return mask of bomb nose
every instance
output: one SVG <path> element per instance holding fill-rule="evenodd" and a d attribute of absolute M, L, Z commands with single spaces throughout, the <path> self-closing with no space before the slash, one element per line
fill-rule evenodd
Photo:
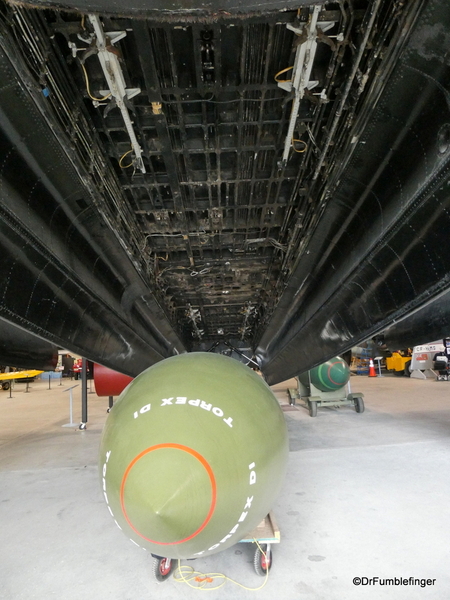
<path fill-rule="evenodd" d="M 121 499 L 122 511 L 129 524 L 138 535 L 147 540 L 162 545 L 170 545 L 179 544 L 196 536 L 204 528 L 214 512 L 216 499 L 215 480 L 214 475 L 208 463 L 200 454 L 188 447 L 174 444 L 162 444 L 145 449 L 131 461 L 124 475 L 121 488 Z"/>

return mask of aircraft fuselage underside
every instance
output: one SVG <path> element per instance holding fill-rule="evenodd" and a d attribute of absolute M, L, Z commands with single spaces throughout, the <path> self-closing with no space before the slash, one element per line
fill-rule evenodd
<path fill-rule="evenodd" d="M 365 0 L 311 5 L 272 2 L 263 13 L 249 3 L 247 13 L 204 8 L 203 12 L 161 11 L 157 1 L 130 9 L 132 16 L 108 14 L 107 5 L 68 5 L 69 12 L 2 3 L 0 14 L 0 246 L 2 255 L 0 317 L 13 326 L 133 376 L 155 362 L 182 351 L 218 349 L 253 356 L 270 384 L 301 373 L 415 313 L 423 316 L 416 325 L 418 337 L 449 330 L 450 312 L 441 297 L 449 290 L 450 254 L 447 250 L 449 217 L 450 111 L 449 93 L 450 5 L 444 0 L 399 3 L 391 0 Z"/>

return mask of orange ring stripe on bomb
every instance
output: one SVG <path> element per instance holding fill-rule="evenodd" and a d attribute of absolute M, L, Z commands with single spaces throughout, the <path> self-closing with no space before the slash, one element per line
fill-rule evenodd
<path fill-rule="evenodd" d="M 338 360 L 328 365 L 327 376 L 330 381 L 337 386 L 343 387 L 346 383 L 339 382 L 334 380 L 331 374 L 332 369 L 335 365 L 339 365 L 343 364 L 343 360 Z M 327 363 L 326 363 L 316 368 L 317 370 L 317 376 L 322 385 L 326 388 L 333 389 L 330 385 L 328 385 L 326 381 L 322 376 L 322 368 L 327 366 Z"/>
<path fill-rule="evenodd" d="M 330 381 L 336 385 L 341 385 L 341 383 L 333 379 L 331 374 L 332 370 L 333 367 L 338 364 L 342 364 L 342 361 L 336 361 L 330 365 L 328 369 L 328 376 L 330 380 Z"/>
<path fill-rule="evenodd" d="M 146 449 L 136 456 L 130 463 L 125 471 L 122 481 L 120 491 L 120 501 L 123 514 L 128 524 L 135 533 L 149 542 L 161 545 L 177 545 L 188 541 L 196 536 L 206 527 L 214 512 L 216 504 L 217 492 L 217 488 L 214 474 L 209 464 L 204 457 L 194 450 L 186 446 L 177 444 L 166 443 L 153 446 Z M 212 496 L 210 508 L 206 518 L 199 528 L 189 536 L 181 540 L 173 542 L 159 542 L 146 537 L 135 528 L 128 516 L 125 508 L 124 497 L 125 486 L 128 475 L 133 467 L 142 457 L 151 452 L 163 448 L 179 449 L 190 454 L 200 462 L 207 472 L 211 483 Z"/>

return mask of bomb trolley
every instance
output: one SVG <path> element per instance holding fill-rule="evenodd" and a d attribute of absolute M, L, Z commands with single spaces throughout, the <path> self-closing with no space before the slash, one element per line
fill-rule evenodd
<path fill-rule="evenodd" d="M 252 531 L 243 539 L 238 543 L 253 543 L 257 545 L 254 554 L 253 565 L 256 573 L 261 576 L 266 576 L 268 570 L 270 570 L 273 561 L 271 545 L 280 543 L 280 532 L 273 512 L 271 511 L 256 528 Z"/>
<path fill-rule="evenodd" d="M 271 569 L 273 559 L 271 546 L 280 542 L 280 532 L 272 510 L 258 525 L 255 529 L 248 533 L 239 543 L 254 543 L 256 547 L 253 560 L 253 565 L 256 573 L 261 576 L 266 576 L 267 571 Z M 170 576 L 177 562 L 177 560 L 159 556 L 152 554 L 153 558 L 153 574 L 158 582 L 166 581 Z"/>
<path fill-rule="evenodd" d="M 364 412 L 364 407 L 363 394 L 359 392 L 353 394 L 350 389 L 350 371 L 346 362 L 340 357 L 336 357 L 321 365 L 296 377 L 298 384 L 297 389 L 288 389 L 289 401 L 291 405 L 295 405 L 298 399 L 303 399 L 311 417 L 317 416 L 317 408 L 323 406 L 342 406 L 346 405 L 353 406 L 358 414 Z"/>
<path fill-rule="evenodd" d="M 316 417 L 318 407 L 345 406 L 354 406 L 356 412 L 360 413 L 364 412 L 364 408 L 363 393 L 359 392 L 356 393 L 346 392 L 345 388 L 343 389 L 327 392 L 322 391 L 318 389 L 309 381 L 307 385 L 298 379 L 298 389 L 288 389 L 289 397 L 289 401 L 291 405 L 296 405 L 298 400 L 303 399 L 305 408 L 308 408 L 311 417 Z"/>
<path fill-rule="evenodd" d="M 364 412 L 364 408 L 363 393 L 350 393 L 346 394 L 344 389 L 330 392 L 324 392 L 316 388 L 312 383 L 307 387 L 299 381 L 298 388 L 294 389 L 290 388 L 288 391 L 289 395 L 289 401 L 291 405 L 297 405 L 297 400 L 304 399 L 303 406 L 308 409 L 311 417 L 317 416 L 317 408 L 325 406 L 327 407 L 336 406 L 354 406 L 356 412 L 360 413 Z"/>

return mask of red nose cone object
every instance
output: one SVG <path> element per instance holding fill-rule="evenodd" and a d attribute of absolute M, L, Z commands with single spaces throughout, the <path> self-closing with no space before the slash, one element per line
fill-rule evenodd
<path fill-rule="evenodd" d="M 108 368 L 98 364 L 94 364 L 94 380 L 96 392 L 98 396 L 119 396 L 129 383 L 131 382 L 133 378 Z"/>

